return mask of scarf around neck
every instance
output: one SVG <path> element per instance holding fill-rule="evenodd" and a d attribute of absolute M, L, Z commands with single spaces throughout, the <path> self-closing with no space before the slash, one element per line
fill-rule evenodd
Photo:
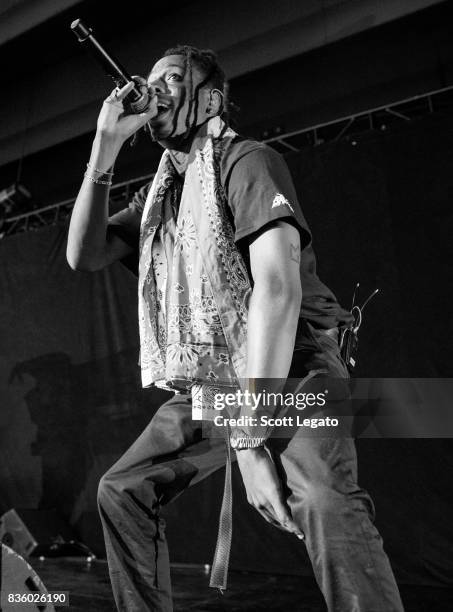
<path fill-rule="evenodd" d="M 226 386 L 237 386 L 237 379 L 245 376 L 247 311 L 251 290 L 250 280 L 241 255 L 234 242 L 234 232 L 228 216 L 228 202 L 220 181 L 219 162 L 225 148 L 237 135 L 218 117 L 214 117 L 200 127 L 186 157 L 178 155 L 178 164 L 185 168 L 184 181 L 178 207 L 170 204 L 179 198 L 177 174 L 170 151 L 164 151 L 147 198 L 142 219 L 140 237 L 139 290 L 139 319 L 141 354 L 142 383 L 145 387 L 156 383 L 170 389 L 187 389 L 196 383 Z M 165 296 L 156 290 L 156 280 L 152 264 L 153 242 L 161 240 L 165 253 L 166 279 Z M 165 310 L 166 334 L 159 333 L 157 317 L 158 309 Z M 169 227 L 172 233 L 170 241 Z"/>

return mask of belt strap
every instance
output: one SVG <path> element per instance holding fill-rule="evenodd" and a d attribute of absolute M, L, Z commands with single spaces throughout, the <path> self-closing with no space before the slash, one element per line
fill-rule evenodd
<path fill-rule="evenodd" d="M 227 434 L 226 447 L 227 456 L 224 489 L 222 504 L 220 514 L 217 541 L 211 572 L 210 581 L 210 587 L 217 588 L 222 592 L 226 589 L 227 584 L 229 560 L 232 540 L 232 469 L 231 450 L 229 440 L 229 433 L 230 427 L 225 428 Z"/>

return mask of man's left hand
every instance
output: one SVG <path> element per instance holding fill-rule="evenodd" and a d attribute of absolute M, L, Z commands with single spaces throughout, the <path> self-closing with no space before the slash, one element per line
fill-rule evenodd
<path fill-rule="evenodd" d="M 268 522 L 303 539 L 304 535 L 292 518 L 283 496 L 282 485 L 277 473 L 275 465 L 267 449 L 263 447 L 249 449 L 237 451 L 237 459 L 246 491 L 248 501 L 264 518 Z"/>

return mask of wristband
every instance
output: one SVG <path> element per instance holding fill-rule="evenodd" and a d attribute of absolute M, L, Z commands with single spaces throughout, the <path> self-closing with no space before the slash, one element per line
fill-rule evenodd
<path fill-rule="evenodd" d="M 253 437 L 249 436 L 242 431 L 234 431 L 230 436 L 230 445 L 233 450 L 239 451 L 256 448 L 264 447 L 266 441 L 266 437 Z"/>
<path fill-rule="evenodd" d="M 104 171 L 94 167 L 88 162 L 86 166 L 87 166 L 87 169 L 93 172 L 98 173 L 101 175 L 109 175 L 110 177 L 114 175 L 114 172 L 109 170 L 106 170 Z"/>
<path fill-rule="evenodd" d="M 99 180 L 99 178 L 95 178 L 86 172 L 84 173 L 84 177 L 94 184 L 98 184 L 111 186 L 112 185 L 112 181 L 110 180 Z"/>

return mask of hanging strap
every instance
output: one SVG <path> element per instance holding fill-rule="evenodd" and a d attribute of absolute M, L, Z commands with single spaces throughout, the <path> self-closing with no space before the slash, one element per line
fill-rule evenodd
<path fill-rule="evenodd" d="M 232 467 L 231 450 L 229 441 L 230 435 L 229 426 L 225 428 L 227 437 L 226 442 L 226 450 L 227 456 L 225 478 L 224 490 L 222 503 L 219 520 L 219 525 L 216 548 L 211 571 L 210 583 L 209 587 L 218 588 L 222 593 L 227 587 L 228 570 L 232 538 Z"/>

